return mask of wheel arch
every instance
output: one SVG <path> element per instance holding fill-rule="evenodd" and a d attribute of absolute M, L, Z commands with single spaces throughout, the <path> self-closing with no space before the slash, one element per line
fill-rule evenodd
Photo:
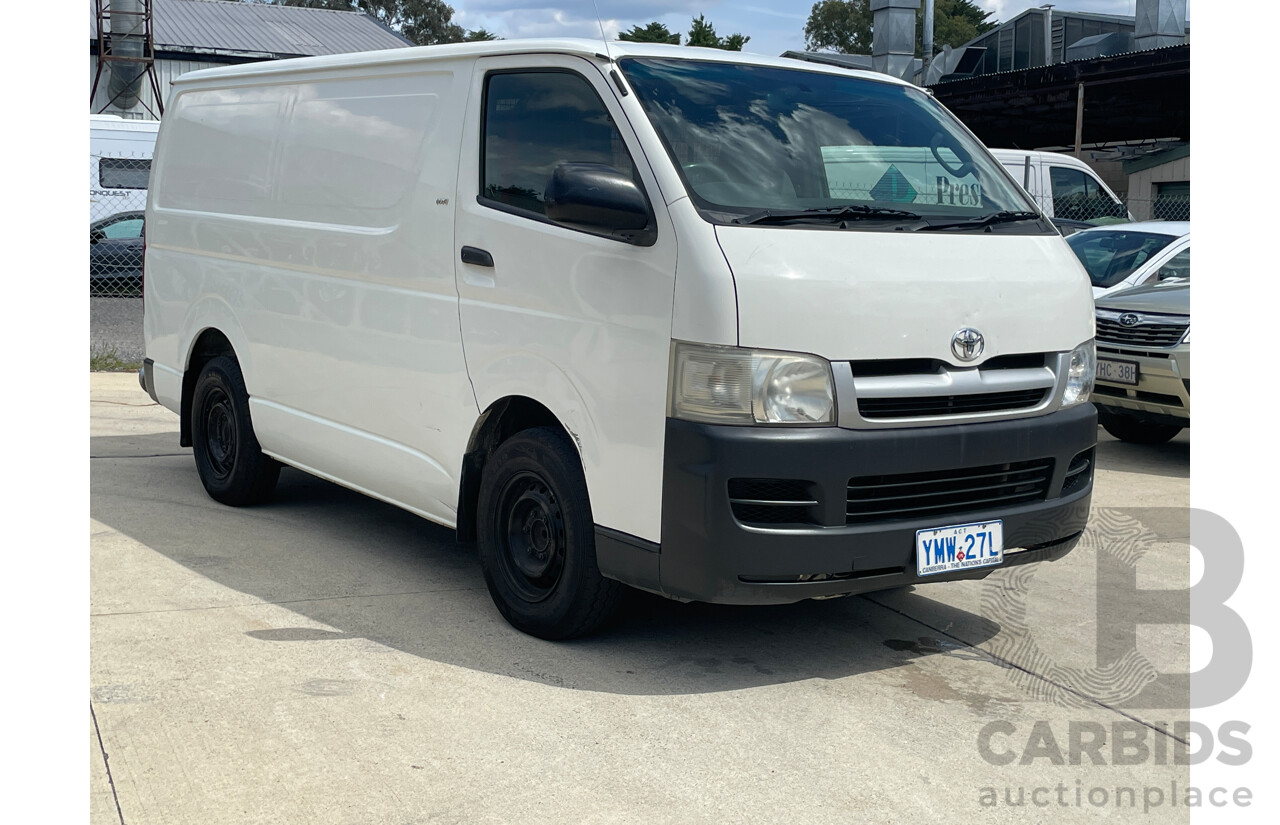
<path fill-rule="evenodd" d="M 547 406 L 529 396 L 511 395 L 499 399 L 488 406 L 474 424 L 463 459 L 457 511 L 457 536 L 459 541 L 470 542 L 476 540 L 476 520 L 481 478 L 486 464 L 498 446 L 519 432 L 544 426 L 557 428 L 567 436 L 578 451 L 581 463 L 581 446 L 571 432 Z"/>
<path fill-rule="evenodd" d="M 192 446 L 191 407 L 196 383 L 205 365 L 215 357 L 226 355 L 239 360 L 235 350 L 228 337 L 220 330 L 214 327 L 207 327 L 195 336 L 188 351 L 183 374 L 180 404 L 180 445 L 184 447 Z"/>

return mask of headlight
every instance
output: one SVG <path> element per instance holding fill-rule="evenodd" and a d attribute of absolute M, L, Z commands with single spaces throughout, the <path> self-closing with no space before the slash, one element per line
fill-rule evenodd
<path fill-rule="evenodd" d="M 836 419 L 831 365 L 824 359 L 810 355 L 674 342 L 673 346 L 671 399 L 668 411 L 673 418 L 709 423 L 740 424 L 832 424 Z"/>
<path fill-rule="evenodd" d="M 1189 327 L 1181 342 L 1183 344 L 1190 344 L 1190 329 Z"/>
<path fill-rule="evenodd" d="M 1062 403 L 1063 408 L 1069 407 L 1088 401 L 1093 388 L 1096 369 L 1095 342 L 1091 340 L 1073 349 L 1070 357 L 1066 387 Z"/>

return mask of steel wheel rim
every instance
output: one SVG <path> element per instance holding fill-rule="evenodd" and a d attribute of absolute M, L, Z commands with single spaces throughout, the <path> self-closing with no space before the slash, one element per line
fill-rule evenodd
<path fill-rule="evenodd" d="M 230 397 L 221 388 L 214 388 L 206 395 L 203 406 L 204 438 L 205 453 L 212 471 L 216 478 L 224 479 L 230 475 L 234 466 L 237 436 L 234 414 Z"/>
<path fill-rule="evenodd" d="M 551 596 L 563 573 L 567 544 L 564 517 L 558 499 L 547 483 L 537 473 L 519 472 L 506 482 L 499 498 L 498 519 L 499 553 L 502 571 L 507 581 L 526 602 L 540 602 Z"/>

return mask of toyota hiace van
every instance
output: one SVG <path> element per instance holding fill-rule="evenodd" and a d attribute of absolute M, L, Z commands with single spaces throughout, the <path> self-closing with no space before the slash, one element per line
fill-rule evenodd
<path fill-rule="evenodd" d="M 181 436 L 211 497 L 234 506 L 266 501 L 284 463 L 412 511 L 474 542 L 496 607 L 516 628 L 549 639 L 585 634 L 609 617 L 626 584 L 676 599 L 739 604 L 781 603 L 986 575 L 1000 567 L 1058 558 L 1078 542 L 1089 512 L 1097 421 L 1089 399 L 1095 363 L 1091 288 L 1076 258 L 1036 204 L 969 131 L 924 91 L 887 76 L 729 52 L 647 44 L 510 40 L 259 63 L 193 72 L 178 79 L 159 134 L 147 213 L 144 388 L 181 418 Z"/>

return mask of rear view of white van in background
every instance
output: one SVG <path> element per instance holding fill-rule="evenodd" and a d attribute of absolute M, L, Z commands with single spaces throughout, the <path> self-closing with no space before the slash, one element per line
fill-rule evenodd
<path fill-rule="evenodd" d="M 195 72 L 177 79 L 158 142 L 147 219 L 144 388 L 176 413 L 208 494 L 233 506 L 266 501 L 285 463 L 407 509 L 474 540 L 495 605 L 516 628 L 549 639 L 585 634 L 609 618 L 625 584 L 679 599 L 761 605 L 986 575 L 998 567 L 1059 558 L 1076 544 L 1088 518 L 1095 442 L 1093 312 L 1088 280 L 1058 233 L 992 156 L 947 112 L 919 89 L 885 76 L 715 50 L 629 44 L 515 40 L 272 62 Z"/>

